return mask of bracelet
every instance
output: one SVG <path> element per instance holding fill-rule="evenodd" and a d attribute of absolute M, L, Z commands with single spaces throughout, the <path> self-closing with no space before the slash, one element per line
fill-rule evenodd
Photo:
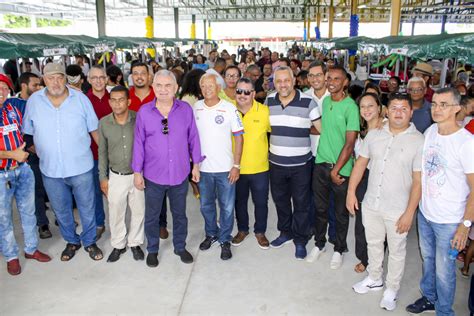
<path fill-rule="evenodd" d="M 240 170 L 240 164 L 234 164 L 233 167 Z"/>

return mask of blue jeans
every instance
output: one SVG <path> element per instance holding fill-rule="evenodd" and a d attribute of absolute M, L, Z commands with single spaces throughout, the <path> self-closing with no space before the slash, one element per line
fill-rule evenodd
<path fill-rule="evenodd" d="M 94 160 L 93 175 L 94 181 L 95 203 L 95 217 L 96 225 L 101 227 L 105 226 L 105 215 L 103 201 L 102 193 L 100 188 L 100 184 L 98 166 L 98 160 Z"/>
<path fill-rule="evenodd" d="M 38 156 L 34 154 L 30 154 L 28 162 L 34 174 L 35 182 L 35 211 L 37 222 L 37 226 L 42 227 L 40 226 L 49 225 L 49 221 L 46 212 L 46 206 L 45 201 L 46 203 L 47 197 L 46 192 L 43 183 L 41 173 L 39 165 L 39 160 Z"/>
<path fill-rule="evenodd" d="M 253 174 L 241 174 L 239 179 L 236 184 L 236 195 L 235 208 L 238 231 L 247 232 L 249 231 L 249 224 L 248 205 L 249 191 L 252 193 L 252 200 L 255 207 L 255 218 L 254 233 L 259 233 L 264 234 L 267 228 L 268 208 L 269 182 L 269 171 L 264 172 Z"/>
<path fill-rule="evenodd" d="M 231 234 L 233 229 L 234 219 L 235 188 L 235 184 L 231 185 L 228 178 L 229 172 L 211 173 L 201 172 L 201 177 L 199 183 L 198 183 L 201 195 L 200 200 L 201 212 L 205 221 L 205 230 L 206 236 L 217 236 L 219 243 L 230 242 L 232 238 Z M 220 231 L 217 225 L 216 193 L 219 205 L 220 213 L 219 219 Z"/>
<path fill-rule="evenodd" d="M 38 244 L 38 238 L 36 230 L 35 203 L 34 205 L 35 185 L 34 176 L 33 172 L 28 164 L 24 163 L 16 169 L 11 171 L 0 171 L 0 243 L 4 257 L 8 261 L 18 258 L 19 248 L 14 236 L 13 228 L 12 209 L 12 203 L 13 197 L 15 197 L 18 211 L 19 211 L 25 242 L 24 253 L 32 254 L 36 251 Z"/>
<path fill-rule="evenodd" d="M 168 194 L 170 202 L 170 209 L 172 214 L 173 228 L 173 241 L 174 249 L 178 252 L 185 250 L 187 233 L 187 226 L 188 222 L 186 214 L 186 198 L 188 190 L 188 181 L 187 177 L 181 184 L 173 186 L 167 185 L 161 185 L 145 179 L 145 219 L 144 228 L 147 239 L 147 251 L 150 253 L 158 253 L 159 249 L 160 234 L 160 221 L 164 202 Z"/>
<path fill-rule="evenodd" d="M 80 175 L 64 178 L 52 178 L 48 177 L 43 174 L 43 182 L 58 222 L 62 236 L 66 242 L 78 245 L 82 243 L 83 247 L 88 247 L 96 242 L 95 198 L 94 188 L 91 184 L 93 183 L 93 168 L 89 171 Z M 78 209 L 81 221 L 82 229 L 80 236 L 76 233 L 76 230 L 73 213 L 73 194 Z"/>
<path fill-rule="evenodd" d="M 421 211 L 418 211 L 418 227 L 421 252 L 423 259 L 423 275 L 420 283 L 420 287 L 423 295 L 431 302 L 435 304 L 436 316 L 455 316 L 454 312 L 452 308 L 454 301 L 456 285 L 456 264 L 455 260 L 450 260 L 448 256 L 448 251 L 451 247 L 450 242 L 454 236 L 459 224 L 439 224 L 428 221 L 423 215 Z"/>

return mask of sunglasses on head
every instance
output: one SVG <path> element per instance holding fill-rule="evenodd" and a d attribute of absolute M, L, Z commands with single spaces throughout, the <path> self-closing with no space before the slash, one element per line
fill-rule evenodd
<path fill-rule="evenodd" d="M 161 120 L 161 124 L 163 125 L 162 132 L 165 136 L 166 135 L 169 133 L 168 120 L 169 119 L 165 118 Z"/>
<path fill-rule="evenodd" d="M 247 96 L 248 96 L 255 90 L 250 90 L 236 89 L 236 94 L 240 95 L 243 94 Z"/>

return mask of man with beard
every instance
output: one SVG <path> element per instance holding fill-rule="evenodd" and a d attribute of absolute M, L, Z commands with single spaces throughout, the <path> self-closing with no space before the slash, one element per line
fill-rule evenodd
<path fill-rule="evenodd" d="M 28 100 L 24 123 L 24 133 L 33 136 L 36 150 L 40 159 L 40 167 L 43 178 L 44 185 L 53 208 L 63 237 L 67 243 L 66 247 L 61 255 L 61 261 L 68 261 L 73 258 L 77 250 L 83 245 L 85 249 L 93 260 L 101 260 L 104 256 L 96 244 L 95 199 L 93 184 L 93 159 L 90 147 L 91 141 L 90 134 L 98 144 L 98 122 L 97 117 L 89 100 L 84 94 L 66 86 L 66 75 L 64 65 L 55 63 L 48 63 L 43 70 L 46 88 L 32 95 Z M 82 232 L 80 236 L 76 233 L 73 211 L 73 194 L 81 218 Z"/>

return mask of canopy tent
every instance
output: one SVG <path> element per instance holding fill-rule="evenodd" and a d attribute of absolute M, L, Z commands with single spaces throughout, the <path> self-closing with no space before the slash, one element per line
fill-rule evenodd
<path fill-rule="evenodd" d="M 408 57 L 427 60 L 428 59 L 458 58 L 457 60 L 468 63 L 474 63 L 474 33 L 462 33 L 458 34 L 421 35 L 415 36 L 392 36 L 376 39 L 368 39 L 360 41 L 358 45 L 358 50 L 370 51 L 380 55 L 388 55 L 392 53 L 399 53 Z"/>

